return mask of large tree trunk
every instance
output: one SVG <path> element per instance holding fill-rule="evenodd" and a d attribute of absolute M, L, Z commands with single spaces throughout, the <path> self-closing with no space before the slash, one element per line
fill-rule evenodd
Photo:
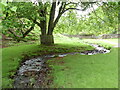
<path fill-rule="evenodd" d="M 53 35 L 40 35 L 40 40 L 42 45 L 53 45 L 54 43 L 54 39 Z"/>
<path fill-rule="evenodd" d="M 40 39 L 41 44 L 46 45 L 53 45 L 54 43 L 53 31 L 54 27 L 54 20 L 55 14 L 56 2 L 53 2 L 50 14 L 50 20 L 49 18 L 48 28 L 47 27 L 47 19 L 46 21 L 47 17 L 46 19 L 47 10 L 46 9 L 48 8 L 44 8 L 44 10 L 40 10 L 41 13 L 40 14 L 41 17 L 44 17 L 44 20 L 41 20 L 40 23 L 41 32 Z M 48 31 L 46 30 L 48 29 Z"/>

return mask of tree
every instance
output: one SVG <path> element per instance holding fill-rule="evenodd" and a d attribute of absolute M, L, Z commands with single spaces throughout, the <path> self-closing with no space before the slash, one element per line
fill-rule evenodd
<path fill-rule="evenodd" d="M 13 6 L 11 3 L 8 3 L 6 7 L 3 9 L 5 9 L 3 13 L 5 14 L 5 16 L 2 21 L 3 29 L 5 29 L 1 32 L 6 35 L 7 35 L 8 32 L 10 37 L 11 37 L 18 42 L 24 40 L 24 39 L 34 28 L 35 24 L 30 20 L 26 18 L 20 17 L 18 16 L 21 14 L 17 15 L 18 12 L 16 10 L 20 8 L 14 7 Z"/>
<path fill-rule="evenodd" d="M 47 12 L 46 13 L 47 9 L 46 11 L 47 8 L 44 4 L 40 3 L 38 4 L 41 5 L 44 7 L 42 10 L 40 10 L 41 15 L 40 13 L 40 17 L 44 17 L 44 20 L 41 20 L 40 23 L 36 22 L 35 23 L 39 25 L 41 29 L 41 33 L 42 31 L 40 38 L 41 36 L 41 44 L 50 45 L 50 44 L 54 44 L 53 31 L 60 18 L 66 11 L 71 10 L 80 10 L 80 9 L 75 8 L 79 5 L 81 5 L 82 9 L 81 10 L 85 10 L 91 5 L 89 4 L 93 4 L 95 2 L 78 2 L 80 3 L 76 2 L 78 3 L 72 2 L 66 2 L 54 0 L 53 1 L 51 5 L 49 17 L 49 19 L 48 24 L 47 22 L 46 18 Z M 56 13 L 56 9 L 58 9 L 58 10 L 57 14 L 58 13 L 57 17 L 55 17 Z M 47 29 L 47 24 L 48 26 L 48 27 Z"/>
<path fill-rule="evenodd" d="M 84 28 L 81 28 L 84 33 L 89 34 L 93 34 L 97 35 L 104 34 L 117 34 L 118 32 L 118 15 L 120 7 L 118 4 L 118 2 L 106 2 L 99 4 L 100 3 L 95 3 L 95 5 L 99 6 L 96 10 L 92 5 L 91 9 L 94 10 L 90 13 L 89 14 L 89 18 L 84 19 L 83 22 L 81 19 L 79 23 L 81 24 L 78 26 L 82 27 L 81 26 Z"/>
<path fill-rule="evenodd" d="M 107 3 L 103 2 L 105 3 L 96 3 L 92 6 L 91 7 L 91 12 L 87 15 L 81 16 L 83 17 L 77 17 L 76 19 L 76 13 L 72 12 L 70 13 L 70 17 L 66 15 L 65 15 L 61 18 L 59 24 L 58 22 L 57 28 L 55 28 L 56 31 L 62 33 L 66 33 L 67 31 L 67 34 L 84 34 L 91 35 L 95 34 L 93 35 L 108 34 L 116 34 L 118 30 L 118 16 L 119 6 L 117 2 L 105 2 Z M 95 9 L 95 5 L 99 6 Z M 71 24 L 69 24 L 70 21 Z M 69 14 L 68 12 L 67 14 Z M 76 20 L 77 18 L 77 22 Z M 64 20 L 64 24 L 63 22 Z M 69 19 L 69 22 L 68 21 Z"/>
<path fill-rule="evenodd" d="M 78 24 L 78 20 L 80 19 L 78 19 L 76 11 L 70 10 L 68 12 L 61 17 L 54 30 L 54 33 L 59 33 L 64 34 L 62 33 L 66 34 L 64 33 L 71 34 L 75 34 L 78 28 L 77 29 Z M 63 22 L 64 20 L 64 24 Z"/>
<path fill-rule="evenodd" d="M 120 4 L 117 2 L 111 2 L 105 3 L 104 1 L 103 5 L 102 9 L 103 9 L 105 16 L 106 14 L 106 19 L 108 20 L 109 24 L 109 26 L 113 28 L 114 29 L 113 34 L 117 33 L 118 31 L 118 22 L 119 24 L 118 19 L 119 16 L 118 16 L 120 8 Z"/>
<path fill-rule="evenodd" d="M 113 34 L 117 33 L 118 29 L 118 13 L 120 8 L 119 7 L 118 2 L 103 2 L 102 5 L 100 5 L 98 9 L 93 11 L 94 19 L 96 19 L 97 22 L 95 23 L 99 25 L 100 29 L 103 29 L 101 30 L 103 33 L 106 28 L 106 33 L 111 34 L 112 33 Z"/>
<path fill-rule="evenodd" d="M 71 10 L 86 10 L 90 5 L 91 4 L 95 3 L 93 2 L 81 2 L 77 3 L 73 2 L 65 2 L 57 0 L 53 0 L 53 2 L 51 3 L 47 2 L 43 3 L 41 2 L 37 2 L 37 5 L 32 4 L 34 5 L 32 6 L 31 4 L 33 3 L 29 3 L 19 2 L 13 3 L 11 4 L 15 7 L 17 7 L 16 12 L 17 19 L 18 18 L 24 18 L 29 20 L 32 21 L 32 22 L 40 27 L 41 33 L 40 37 L 41 39 L 41 44 L 49 45 L 54 44 L 53 31 L 60 18 L 66 11 Z M 81 6 L 81 9 L 77 9 L 78 4 L 79 5 Z M 32 0 L 33 2 L 35 1 L 33 0 Z"/>

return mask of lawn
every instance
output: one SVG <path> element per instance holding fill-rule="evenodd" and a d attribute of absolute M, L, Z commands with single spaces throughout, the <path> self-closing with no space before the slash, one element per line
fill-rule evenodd
<path fill-rule="evenodd" d="M 109 49 L 110 48 L 117 45 L 118 43 L 118 39 L 103 39 L 103 42 L 101 38 L 101 40 L 97 39 L 81 39 L 86 42 L 98 44 L 105 47 Z M 109 42 L 106 42 L 107 41 Z M 111 42 L 111 43 L 110 44 L 110 42 Z M 113 42 L 113 43 L 112 44 L 112 42 Z"/>
<path fill-rule="evenodd" d="M 115 43 L 118 43 L 118 40 L 120 39 L 104 39 Z"/>
<path fill-rule="evenodd" d="M 81 39 L 88 42 L 89 43 L 93 43 L 98 44 L 105 47 L 109 49 L 112 47 L 111 52 L 107 54 L 99 54 L 90 56 L 84 55 L 78 55 L 80 54 L 73 55 L 69 55 L 63 58 L 57 58 L 49 60 L 48 63 L 51 67 L 52 69 L 51 74 L 54 78 L 53 82 L 52 87 L 61 88 L 117 88 L 118 86 L 118 48 L 112 48 L 113 47 L 113 44 L 109 44 L 109 43 L 103 41 L 99 41 L 95 39 Z M 106 40 L 117 43 L 118 39 L 104 39 Z"/>
<path fill-rule="evenodd" d="M 54 83 L 52 87 L 75 87 L 95 87 L 93 86 L 100 87 L 117 87 L 117 66 L 116 68 L 117 61 L 116 56 L 117 58 L 117 49 L 112 49 L 112 52 L 108 54 L 102 54 L 90 56 L 86 56 L 78 55 L 67 56 L 64 58 L 57 58 L 53 60 L 49 60 L 51 61 L 55 61 L 55 63 L 53 63 L 49 62 L 50 66 L 54 67 L 53 68 L 53 73 L 51 73 L 55 78 L 53 83 Z M 46 46 L 40 45 L 38 41 L 32 42 L 30 41 L 25 43 L 23 42 L 17 43 L 11 42 L 6 45 L 11 47 L 3 48 L 2 51 L 2 87 L 5 88 L 12 88 L 13 86 L 13 82 L 14 82 L 13 78 L 15 74 L 17 69 L 20 65 L 21 61 L 25 59 L 31 58 L 35 56 L 37 57 L 37 56 L 49 54 L 67 53 L 70 52 L 80 52 L 94 49 L 94 48 L 84 43 L 77 38 L 70 38 L 57 34 L 59 35 L 55 35 L 55 45 L 50 46 Z M 112 45 L 105 44 L 102 42 L 98 44 L 100 44 L 106 47 L 111 48 Z M 106 80 L 104 83 L 108 83 L 109 84 L 105 85 L 103 83 L 101 79 L 105 79 Z M 88 40 L 89 41 L 92 43 L 94 41 Z M 59 62 L 60 59 L 60 64 Z M 107 79 L 110 78 L 109 80 Z M 111 68 L 110 66 L 111 64 Z"/>
<path fill-rule="evenodd" d="M 118 48 L 115 48 L 111 50 L 111 53 L 105 54 L 89 55 L 91 56 L 86 55 L 82 55 L 78 54 L 74 55 L 69 55 L 63 58 L 58 58 L 52 59 L 48 61 L 49 65 L 52 69 L 52 74 L 50 74 L 54 77 L 52 87 L 59 88 L 117 88 L 118 86 Z"/>
<path fill-rule="evenodd" d="M 52 46 L 47 46 L 39 45 L 39 42 L 35 42 L 34 44 L 30 44 L 30 42 L 15 44 L 10 44 L 11 47 L 3 48 L 2 51 L 2 87 L 5 88 L 12 88 L 13 86 L 12 84 L 14 80 L 13 81 L 14 73 L 15 75 L 17 69 L 19 66 L 21 61 L 26 58 L 26 59 L 34 56 L 38 56 L 48 54 L 66 53 L 69 52 L 80 52 L 88 50 L 90 50 L 94 49 L 94 48 L 90 46 L 85 44 L 81 41 L 81 43 L 78 39 L 74 38 L 71 38 L 73 39 L 63 36 L 59 35 L 55 35 L 55 42 L 56 44 Z"/>

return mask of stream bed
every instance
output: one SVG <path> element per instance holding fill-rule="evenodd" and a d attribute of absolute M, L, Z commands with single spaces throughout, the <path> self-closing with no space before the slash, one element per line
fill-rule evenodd
<path fill-rule="evenodd" d="M 27 60 L 21 64 L 20 68 L 19 68 L 15 77 L 14 78 L 15 82 L 14 80 L 14 88 L 49 88 L 50 83 L 51 85 L 52 79 L 52 78 L 47 76 L 50 72 L 49 73 L 50 68 L 47 66 L 46 61 L 57 56 L 58 57 L 64 57 L 68 55 L 80 54 L 83 55 L 93 55 L 101 53 L 103 54 L 108 53 L 111 51 L 106 49 L 105 48 L 95 44 L 88 44 L 94 47 L 96 48 L 93 50 L 81 52 L 66 53 L 64 54 L 51 55 L 47 55 L 40 57 L 35 58 L 28 60 Z"/>

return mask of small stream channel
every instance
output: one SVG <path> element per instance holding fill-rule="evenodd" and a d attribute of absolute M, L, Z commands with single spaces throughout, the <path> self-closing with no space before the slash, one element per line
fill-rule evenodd
<path fill-rule="evenodd" d="M 60 57 L 64 57 L 70 54 L 71 55 L 77 54 L 86 55 L 93 55 L 101 53 L 103 54 L 108 53 L 111 51 L 106 49 L 105 48 L 95 44 L 88 44 L 90 45 L 96 48 L 95 49 L 95 50 L 88 51 L 82 52 L 67 53 L 63 54 L 53 55 L 47 55 L 40 57 L 35 58 L 28 60 L 27 60 L 21 64 L 21 65 L 18 71 L 17 70 L 17 74 L 14 78 L 15 82 L 14 80 L 14 88 L 42 88 L 46 87 L 44 88 L 49 88 L 49 84 L 53 81 L 49 78 L 48 80 L 48 78 L 46 79 L 47 74 L 49 73 L 49 69 L 51 69 L 47 66 L 46 62 L 48 59 L 53 58 L 57 56 Z"/>

